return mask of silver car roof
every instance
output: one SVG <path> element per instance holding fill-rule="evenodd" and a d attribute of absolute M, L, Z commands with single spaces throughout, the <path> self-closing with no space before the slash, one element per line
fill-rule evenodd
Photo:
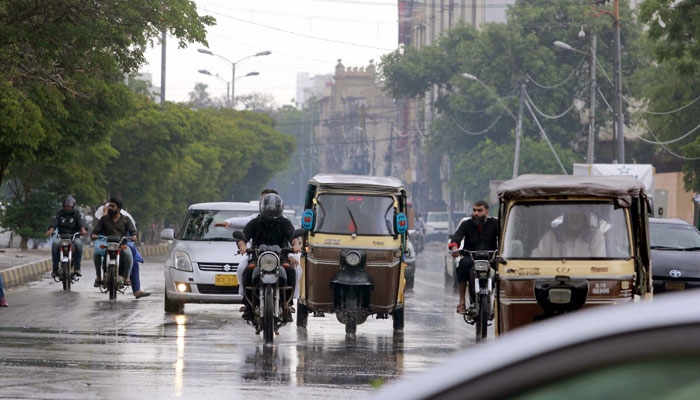
<path fill-rule="evenodd" d="M 446 362 L 431 368 L 428 372 L 399 379 L 387 385 L 371 398 L 409 400 L 424 399 L 507 366 L 542 354 L 589 341 L 627 333 L 677 325 L 700 324 L 700 292 L 690 292 L 667 294 L 648 303 L 633 303 L 582 310 L 527 326 L 501 336 L 490 342 L 480 344 L 460 353 Z"/>
<path fill-rule="evenodd" d="M 209 210 L 232 211 L 244 211 L 259 212 L 259 207 L 256 203 L 255 205 L 245 202 L 210 202 L 208 203 L 199 203 L 190 205 L 189 208 L 191 210 Z"/>
<path fill-rule="evenodd" d="M 668 224 L 683 225 L 687 225 L 692 226 L 692 224 L 691 224 L 686 221 L 679 219 L 656 218 L 655 218 L 649 218 L 649 222 L 652 223 L 663 223 Z"/>

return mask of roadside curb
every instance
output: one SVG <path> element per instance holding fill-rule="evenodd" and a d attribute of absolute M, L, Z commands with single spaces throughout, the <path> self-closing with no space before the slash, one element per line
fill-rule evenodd
<path fill-rule="evenodd" d="M 20 285 L 38 279 L 52 269 L 52 261 L 50 257 L 49 258 L 39 261 L 13 267 L 0 271 L 4 285 L 4 289 Z M 137 248 L 140 254 L 145 257 L 168 254 L 169 245 L 150 245 Z M 93 248 L 83 250 L 83 262 L 92 260 L 94 252 Z"/>

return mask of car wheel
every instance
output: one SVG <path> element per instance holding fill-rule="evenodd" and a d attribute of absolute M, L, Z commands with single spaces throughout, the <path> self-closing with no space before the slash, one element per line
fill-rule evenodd
<path fill-rule="evenodd" d="M 173 313 L 180 314 L 184 313 L 184 303 L 171 300 L 168 298 L 167 291 L 165 291 L 164 300 L 164 312 L 169 313 Z"/>

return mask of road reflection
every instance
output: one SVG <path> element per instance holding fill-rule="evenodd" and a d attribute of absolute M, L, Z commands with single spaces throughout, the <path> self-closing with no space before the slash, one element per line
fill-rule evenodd
<path fill-rule="evenodd" d="M 183 380 L 184 362 L 185 348 L 186 326 L 187 319 L 185 315 L 178 315 L 174 318 L 177 325 L 176 345 L 177 347 L 177 357 L 176 361 L 173 365 L 175 370 L 175 378 L 174 380 L 175 394 L 178 398 L 182 396 Z"/>

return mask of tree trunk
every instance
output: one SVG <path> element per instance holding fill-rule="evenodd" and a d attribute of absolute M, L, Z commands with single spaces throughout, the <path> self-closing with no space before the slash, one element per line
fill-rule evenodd
<path fill-rule="evenodd" d="M 21 237 L 20 245 L 20 249 L 23 250 L 28 250 L 28 238 L 24 236 Z"/>

